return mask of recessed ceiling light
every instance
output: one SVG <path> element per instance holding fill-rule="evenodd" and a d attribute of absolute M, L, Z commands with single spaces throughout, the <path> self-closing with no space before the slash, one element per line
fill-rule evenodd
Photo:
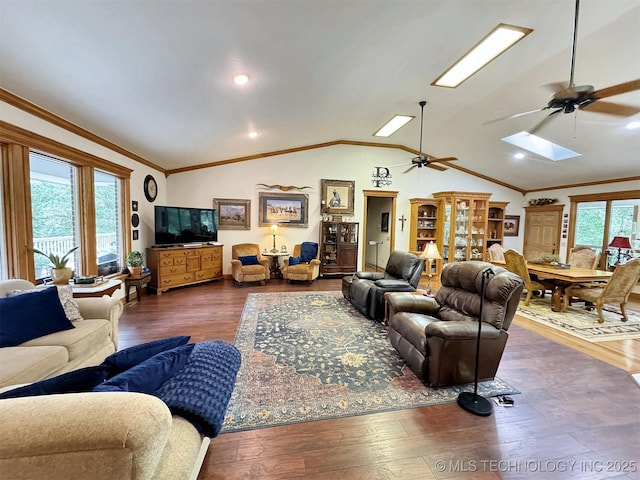
<path fill-rule="evenodd" d="M 248 136 L 251 138 L 256 138 L 258 136 L 258 132 L 254 131 L 250 131 L 252 132 L 249 132 Z"/>
<path fill-rule="evenodd" d="M 580 156 L 580 154 L 569 149 L 553 143 L 547 140 L 524 131 L 518 133 L 501 139 L 501 140 L 551 160 L 556 161 L 564 160 Z"/>
<path fill-rule="evenodd" d="M 237 74 L 233 79 L 235 84 L 240 85 L 244 85 L 248 83 L 249 79 L 249 77 L 245 74 Z"/>
<path fill-rule="evenodd" d="M 515 154 L 514 153 L 514 158 L 519 160 L 524 158 L 525 155 L 523 153 L 519 152 Z"/>
<path fill-rule="evenodd" d="M 414 118 L 414 116 L 396 115 L 384 125 L 376 132 L 372 135 L 380 137 L 389 137 L 403 126 Z"/>
<path fill-rule="evenodd" d="M 533 31 L 533 29 L 500 23 L 500 24 L 453 65 L 433 82 L 430 85 L 437 86 L 455 88 L 468 78 L 523 38 Z"/>
<path fill-rule="evenodd" d="M 625 129 L 632 130 L 640 128 L 640 121 L 632 121 L 625 125 Z"/>

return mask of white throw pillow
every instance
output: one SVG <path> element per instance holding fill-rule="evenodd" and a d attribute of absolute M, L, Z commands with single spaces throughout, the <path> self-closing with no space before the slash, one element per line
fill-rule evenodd
<path fill-rule="evenodd" d="M 84 320 L 79 310 L 79 306 L 73 297 L 73 290 L 71 286 L 64 285 L 62 286 L 56 286 L 59 298 L 62 306 L 65 312 L 66 317 L 71 321 L 79 321 Z M 34 293 L 42 289 L 31 289 L 29 290 L 14 290 L 7 293 L 6 297 L 12 297 L 24 294 Z"/>

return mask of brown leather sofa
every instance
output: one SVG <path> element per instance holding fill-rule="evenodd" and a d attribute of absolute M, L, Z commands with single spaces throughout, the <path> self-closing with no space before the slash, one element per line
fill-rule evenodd
<path fill-rule="evenodd" d="M 441 287 L 434 297 L 404 293 L 392 293 L 387 295 L 388 316 L 388 335 L 391 343 L 408 365 L 430 386 L 444 386 L 466 384 L 474 381 L 476 347 L 478 328 L 477 324 L 481 302 L 483 272 L 490 270 L 486 283 L 486 292 L 483 307 L 483 320 L 480 339 L 479 381 L 489 380 L 495 377 L 508 337 L 508 329 L 518 306 L 524 283 L 518 275 L 486 262 L 471 261 L 446 264 L 441 275 Z"/>
<path fill-rule="evenodd" d="M 348 299 L 358 310 L 370 319 L 379 320 L 384 319 L 385 302 L 384 293 L 389 292 L 412 292 L 416 290 L 425 267 L 425 260 L 411 253 L 396 250 L 391 253 L 384 272 L 357 272 L 353 277 L 349 287 Z"/>

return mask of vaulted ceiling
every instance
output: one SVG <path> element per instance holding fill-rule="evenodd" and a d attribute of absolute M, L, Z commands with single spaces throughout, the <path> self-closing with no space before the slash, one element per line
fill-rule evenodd
<path fill-rule="evenodd" d="M 179 1 L 57 1 L 3 0 L 0 5 L 0 87 L 90 131 L 167 170 L 338 140 L 397 144 L 418 149 L 419 117 L 386 140 L 371 135 L 396 113 L 419 116 L 419 100 L 426 100 L 423 151 L 434 157 L 456 156 L 455 166 L 485 175 L 524 190 L 640 176 L 640 130 L 626 130 L 625 125 L 640 116 L 620 117 L 585 111 L 557 115 L 536 134 L 581 154 L 576 158 L 556 163 L 530 153 L 518 161 L 512 156 L 520 150 L 499 140 L 503 137 L 532 128 L 548 111 L 488 124 L 493 119 L 546 106 L 551 91 L 543 85 L 569 80 L 574 9 L 574 0 L 423 0 Z M 594 85 L 596 89 L 640 78 L 640 5 L 637 0 L 581 0 L 574 83 Z M 532 28 L 531 34 L 456 89 L 433 87 L 429 84 L 500 22 Z M 640 108 L 640 90 L 607 99 Z M 233 84 L 232 77 L 245 72 L 251 80 L 243 88 Z M 248 138 L 249 131 L 259 132 L 257 138 Z"/>

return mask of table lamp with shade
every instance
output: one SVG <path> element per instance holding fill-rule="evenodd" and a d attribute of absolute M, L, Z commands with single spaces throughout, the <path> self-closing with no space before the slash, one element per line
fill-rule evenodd
<path fill-rule="evenodd" d="M 630 249 L 632 248 L 628 237 L 619 236 L 615 236 L 611 242 L 608 246 L 610 247 L 617 248 L 618 250 L 616 265 L 620 264 L 621 256 L 621 249 Z"/>
<path fill-rule="evenodd" d="M 431 282 L 432 274 L 431 268 L 433 260 L 438 260 L 443 259 L 439 252 L 436 244 L 432 241 L 427 244 L 426 247 L 420 257 L 426 259 L 427 263 L 428 277 L 428 281 L 426 291 L 427 294 L 430 295 L 432 291 L 432 286 Z"/>
<path fill-rule="evenodd" d="M 271 233 L 273 236 L 273 248 L 271 249 L 271 253 L 278 253 L 278 249 L 276 247 L 276 236 L 278 232 L 278 225 L 279 224 L 275 223 L 271 225 L 270 230 L 271 228 Z"/>

